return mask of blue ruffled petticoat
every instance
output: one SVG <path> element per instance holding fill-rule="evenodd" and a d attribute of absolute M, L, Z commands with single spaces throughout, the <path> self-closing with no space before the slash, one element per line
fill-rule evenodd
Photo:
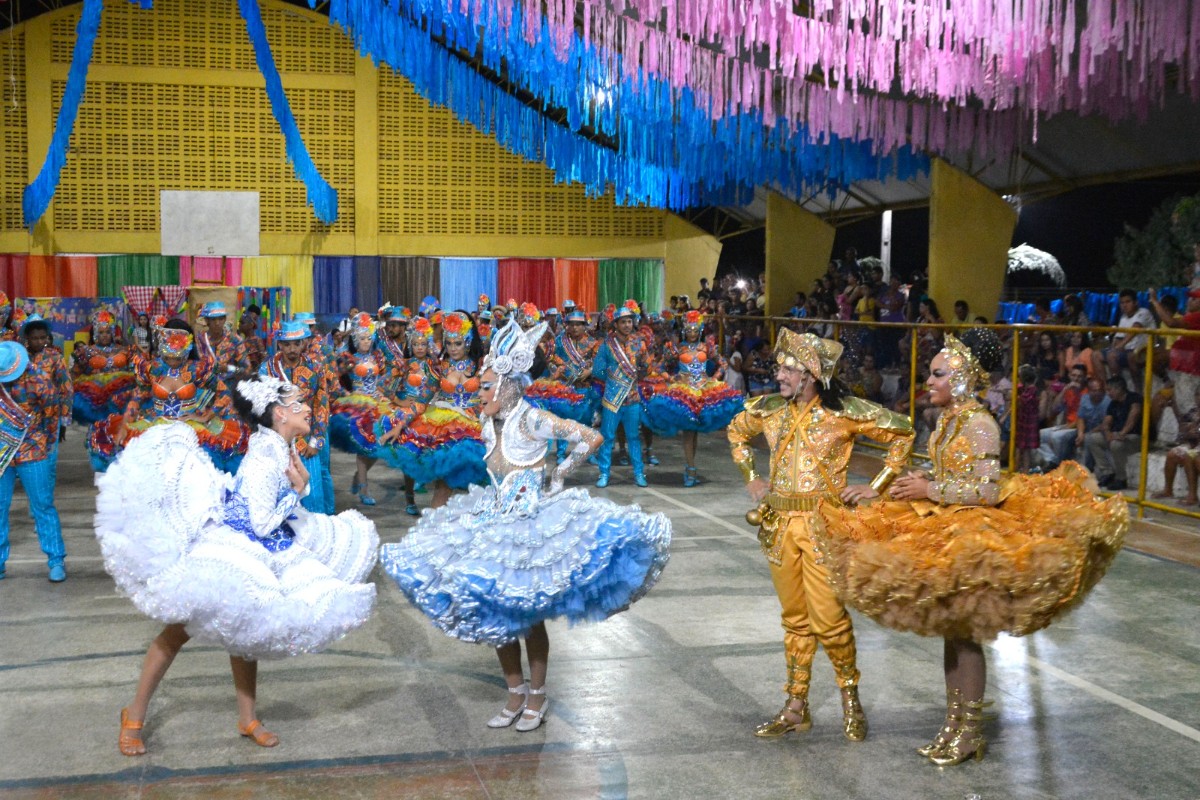
<path fill-rule="evenodd" d="M 427 513 L 401 542 L 381 547 L 381 564 L 410 600 L 445 633 L 459 640 L 501 646 L 524 636 L 534 624 L 563 616 L 571 623 L 602 620 L 628 607 L 655 585 L 669 557 L 671 522 L 662 514 L 645 515 L 637 506 L 619 506 L 609 500 L 590 497 L 584 489 L 570 489 L 549 497 L 540 497 L 541 470 L 512 472 L 500 487 L 472 488 L 469 494 L 454 496 L 446 506 Z"/>

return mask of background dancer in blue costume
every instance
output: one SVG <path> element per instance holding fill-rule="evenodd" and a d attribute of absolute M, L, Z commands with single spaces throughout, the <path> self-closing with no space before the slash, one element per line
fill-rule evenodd
<path fill-rule="evenodd" d="M 573 622 L 602 620 L 628 607 L 653 587 L 669 557 L 670 521 L 662 514 L 646 515 L 636 506 L 620 506 L 576 488 L 562 491 L 564 477 L 600 445 L 600 438 L 592 429 L 532 407 L 522 397 L 545 324 L 524 333 L 512 322 L 494 335 L 481 379 L 482 428 L 489 485 L 452 498 L 446 505 L 425 515 L 402 542 L 381 548 L 381 563 L 408 598 L 448 635 L 461 640 L 495 645 L 510 695 L 508 704 L 487 725 L 530 731 L 541 725 L 548 707 L 545 691 L 549 643 L 544 621 L 562 616 Z M 569 455 L 552 471 L 548 489 L 544 490 L 546 443 L 556 438 L 571 441 Z M 524 679 L 519 639 L 524 637 L 531 678 Z"/>

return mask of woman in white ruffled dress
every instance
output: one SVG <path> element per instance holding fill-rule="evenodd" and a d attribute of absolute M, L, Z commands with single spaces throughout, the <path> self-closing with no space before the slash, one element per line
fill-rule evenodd
<path fill-rule="evenodd" d="M 545 692 L 549 645 L 545 621 L 560 616 L 571 622 L 602 620 L 626 608 L 653 587 L 668 559 L 672 527 L 664 514 L 644 515 L 637 506 L 620 506 L 578 488 L 563 490 L 564 477 L 602 442 L 595 430 L 530 406 L 523 398 L 536 346 L 546 327 L 544 323 L 525 333 L 512 321 L 493 336 L 481 379 L 482 435 L 490 484 L 453 497 L 445 506 L 429 511 L 401 542 L 382 546 L 380 563 L 409 598 L 443 633 L 463 641 L 495 646 L 510 695 L 508 704 L 487 725 L 527 731 L 540 727 L 548 707 Z M 556 440 L 571 442 L 569 456 L 556 467 L 545 490 L 547 443 Z M 519 639 L 524 638 L 531 676 L 525 680 Z"/>
<path fill-rule="evenodd" d="M 119 751 L 131 756 L 145 753 L 141 730 L 150 699 L 179 650 L 192 638 L 228 649 L 237 697 L 239 732 L 264 748 L 278 744 L 278 737 L 264 729 L 255 712 L 257 660 L 320 651 L 366 621 L 374 605 L 375 585 L 362 582 L 375 564 L 378 541 L 374 523 L 352 509 L 335 517 L 307 512 L 299 503 L 308 491 L 309 477 L 295 448 L 295 438 L 309 436 L 311 412 L 292 385 L 272 377 L 240 375 L 232 381 L 234 405 L 250 425 L 258 427 L 235 477 L 217 470 L 187 424 L 158 425 L 132 441 L 106 473 L 96 476 L 99 492 L 95 524 L 107 571 L 140 611 L 167 625 L 147 651 L 134 700 L 121 713 Z"/>

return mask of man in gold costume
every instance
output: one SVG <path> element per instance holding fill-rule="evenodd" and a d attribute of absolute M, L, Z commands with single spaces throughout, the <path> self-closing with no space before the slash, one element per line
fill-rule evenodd
<path fill-rule="evenodd" d="M 773 738 L 812 727 L 807 699 L 813 658 L 819 642 L 832 662 L 842 697 L 844 735 L 853 742 L 865 739 L 868 724 L 857 694 L 859 675 L 852 621 L 832 588 L 826 568 L 816 562 L 811 529 L 819 502 L 854 503 L 878 496 L 901 470 L 912 448 L 913 430 L 909 419 L 870 402 L 851 396 L 834 377 L 843 346 L 836 342 L 783 329 L 774 350 L 780 393 L 750 399 L 727 430 L 734 461 L 744 474 L 750 496 L 761 505 L 746 518 L 760 527 L 759 536 L 781 604 L 787 662 L 786 703 L 776 718 L 756 728 L 755 736 Z M 847 469 L 855 438 L 859 434 L 889 445 L 884 468 L 869 485 L 847 486 Z M 762 433 L 770 447 L 770 470 L 766 479 L 757 472 L 750 441 Z"/>

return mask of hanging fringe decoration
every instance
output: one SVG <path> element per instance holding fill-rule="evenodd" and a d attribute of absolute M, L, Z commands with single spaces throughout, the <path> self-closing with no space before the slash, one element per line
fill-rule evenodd
<path fill-rule="evenodd" d="M 76 30 L 76 41 L 66 84 L 50 145 L 43 163 L 34 181 L 25 187 L 23 194 L 23 210 L 25 226 L 32 229 L 45 213 L 56 192 L 80 105 L 86 88 L 87 74 L 103 11 L 103 0 L 84 0 L 82 11 Z"/>
<path fill-rule="evenodd" d="M 515 154 L 547 164 L 560 182 L 578 181 L 595 197 L 612 187 L 618 203 L 650 205 L 677 210 L 704 204 L 745 204 L 756 186 L 769 185 L 795 197 L 816 187 L 831 193 L 853 181 L 898 176 L 904 180 L 928 170 L 928 160 L 902 144 L 883 152 L 871 142 L 826 135 L 816 142 L 803 126 L 767 125 L 760 112 L 726 113 L 714 122 L 709 102 L 685 87 L 677 92 L 664 81 L 642 74 L 624 75 L 621 59 L 585 44 L 579 36 L 552 38 L 544 20 L 524 16 L 520 27 L 491 17 L 448 12 L 441 0 L 333 0 L 330 19 L 347 31 L 360 51 L 404 74 L 424 98 L 447 108 Z M 481 54 L 484 65 L 542 99 L 549 106 L 566 109 L 566 128 L 491 83 L 434 39 L 464 51 Z M 575 132 L 587 125 L 615 141 L 616 149 L 604 147 Z"/>
<path fill-rule="evenodd" d="M 257 64 L 265 80 L 268 97 L 275 117 L 285 139 L 287 156 L 293 165 L 296 176 L 306 187 L 308 201 L 320 221 L 327 225 L 335 224 L 338 214 L 338 199 L 336 190 L 320 175 L 307 150 L 282 86 L 281 80 L 272 55 L 257 0 L 238 0 L 239 10 L 245 22 L 247 33 L 253 46 Z"/>

